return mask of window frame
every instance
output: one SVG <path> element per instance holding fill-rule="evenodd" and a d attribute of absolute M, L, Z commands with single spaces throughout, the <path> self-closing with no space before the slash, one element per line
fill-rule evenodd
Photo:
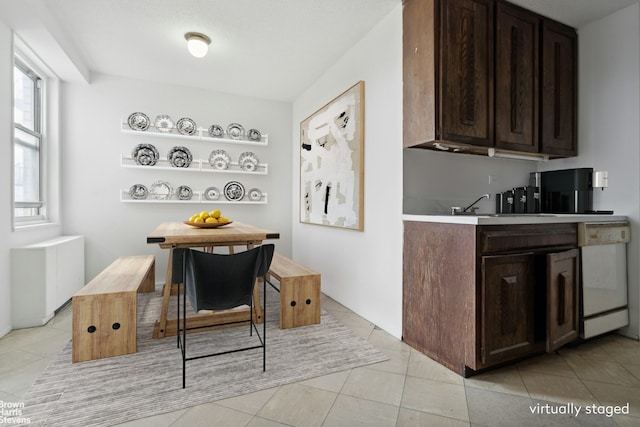
<path fill-rule="evenodd" d="M 17 131 L 22 132 L 37 140 L 38 169 L 38 200 L 29 200 L 17 201 L 15 197 L 15 181 L 16 177 L 15 158 L 13 168 L 13 189 L 14 193 L 13 202 L 13 217 L 15 225 L 38 222 L 42 222 L 47 220 L 46 209 L 46 191 L 43 178 L 46 172 L 46 158 L 44 155 L 45 145 L 43 116 L 46 104 L 44 100 L 46 78 L 33 64 L 16 50 L 14 53 L 14 73 L 16 68 L 26 76 L 32 80 L 34 89 L 33 98 L 33 130 L 26 127 L 20 123 L 16 122 L 14 115 L 13 124 L 14 129 L 13 138 L 13 148 L 15 156 L 16 145 L 21 145 L 17 136 Z M 16 211 L 20 209 L 37 209 L 36 215 L 18 215 Z M 15 92 L 13 98 L 14 111 L 15 109 Z"/>
<path fill-rule="evenodd" d="M 60 219 L 60 191 L 59 122 L 59 102 L 60 82 L 58 77 L 24 41 L 14 33 L 13 38 L 13 50 L 12 54 L 13 62 L 11 69 L 12 75 L 19 61 L 34 73 L 40 80 L 39 113 L 40 130 L 39 165 L 39 200 L 35 202 L 31 201 L 19 204 L 27 208 L 37 207 L 41 205 L 39 215 L 22 216 L 16 215 L 16 196 L 15 192 L 16 172 L 15 167 L 16 129 L 24 130 L 22 126 L 17 128 L 14 114 L 15 102 L 14 84 L 12 76 L 11 94 L 12 117 L 11 156 L 11 207 L 12 229 L 16 231 L 40 227 L 58 226 Z"/>

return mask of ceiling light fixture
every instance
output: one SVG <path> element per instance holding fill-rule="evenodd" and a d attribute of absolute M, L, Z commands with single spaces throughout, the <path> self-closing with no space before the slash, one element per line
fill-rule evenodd
<path fill-rule="evenodd" d="M 185 38 L 187 41 L 187 46 L 189 51 L 194 57 L 201 58 L 205 56 L 208 51 L 208 47 L 212 40 L 207 36 L 201 33 L 195 32 L 189 32 L 185 34 Z"/>

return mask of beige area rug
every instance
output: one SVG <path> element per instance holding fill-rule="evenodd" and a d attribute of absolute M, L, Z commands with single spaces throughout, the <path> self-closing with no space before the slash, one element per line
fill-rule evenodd
<path fill-rule="evenodd" d="M 71 364 L 71 342 L 67 345 L 29 389 L 24 398 L 23 418 L 30 418 L 29 426 L 61 426 L 70 427 L 109 426 L 133 420 L 291 383 L 387 360 L 386 356 L 323 311 L 321 318 L 321 324 L 284 330 L 279 329 L 279 294 L 267 287 L 267 371 L 262 371 L 262 349 L 253 350 L 187 362 L 187 389 L 182 389 L 181 355 L 176 346 L 176 338 L 151 339 L 153 324 L 159 316 L 161 297 L 159 292 L 138 295 L 138 352 L 134 354 Z M 247 326 L 192 334 L 188 336 L 187 347 L 189 356 L 218 350 L 223 347 L 231 348 L 245 346 L 250 339 Z"/>

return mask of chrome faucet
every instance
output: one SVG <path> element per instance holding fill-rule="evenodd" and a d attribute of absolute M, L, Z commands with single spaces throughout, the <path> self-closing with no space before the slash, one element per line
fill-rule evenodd
<path fill-rule="evenodd" d="M 467 213 L 474 213 L 478 208 L 473 205 L 477 204 L 480 201 L 485 198 L 490 200 L 490 194 L 484 194 L 468 206 L 464 208 L 460 207 L 452 207 L 450 212 L 454 215 L 459 215 Z"/>
<path fill-rule="evenodd" d="M 478 209 L 476 206 L 474 209 L 474 205 L 478 203 L 480 201 L 485 198 L 490 199 L 490 194 L 484 194 L 468 206 L 462 210 L 462 212 L 466 212 L 470 210 L 470 208 L 472 212 Z"/>

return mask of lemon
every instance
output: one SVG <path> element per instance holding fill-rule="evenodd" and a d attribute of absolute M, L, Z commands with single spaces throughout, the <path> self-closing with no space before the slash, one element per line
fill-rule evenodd
<path fill-rule="evenodd" d="M 221 223 L 226 223 L 230 222 L 228 218 L 226 217 L 221 216 L 218 218 L 218 222 Z"/>
<path fill-rule="evenodd" d="M 192 215 L 189 220 L 189 222 L 194 222 L 197 217 L 199 217 L 199 215 L 195 214 L 196 215 Z"/>
<path fill-rule="evenodd" d="M 211 211 L 209 215 L 214 218 L 219 218 L 221 215 L 221 211 L 217 209 L 212 211 Z"/>
<path fill-rule="evenodd" d="M 204 219 L 202 217 L 198 216 L 194 219 L 194 221 L 192 222 L 197 223 L 203 223 L 204 221 Z"/>
<path fill-rule="evenodd" d="M 206 211 L 201 211 L 199 215 L 203 220 L 209 217 L 210 216 L 208 212 Z"/>

